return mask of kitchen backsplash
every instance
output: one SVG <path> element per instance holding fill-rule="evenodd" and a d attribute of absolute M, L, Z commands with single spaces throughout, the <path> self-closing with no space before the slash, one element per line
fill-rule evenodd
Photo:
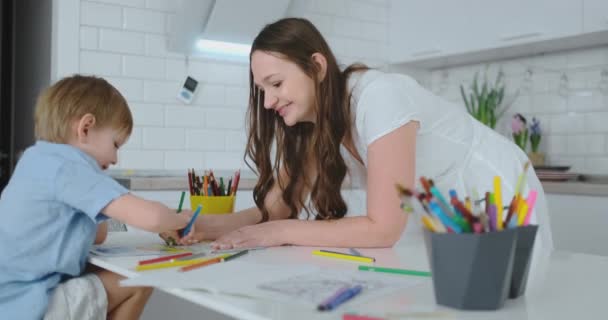
<path fill-rule="evenodd" d="M 608 174 L 608 46 L 568 51 L 472 65 L 461 66 L 431 71 L 430 76 L 421 82 L 437 94 L 464 106 L 460 92 L 460 85 L 463 84 L 467 90 L 476 72 L 482 73 L 489 67 L 489 80 L 494 80 L 498 69 L 502 69 L 505 75 L 508 96 L 519 90 L 519 95 L 505 115 L 497 125 L 497 130 L 510 137 L 510 122 L 513 114 L 521 112 L 530 122 L 533 116 L 540 120 L 543 134 L 539 151 L 546 152 L 548 165 L 572 165 L 572 170 L 585 173 Z"/>
<path fill-rule="evenodd" d="M 245 168 L 244 160 L 246 103 L 248 96 L 248 64 L 207 59 L 168 52 L 166 48 L 167 31 L 175 16 L 174 0 L 82 0 L 80 4 L 80 41 L 79 72 L 104 76 L 126 96 L 135 117 L 135 127 L 132 137 L 120 152 L 118 168 L 180 170 L 187 167 L 224 169 Z M 416 78 L 437 94 L 462 105 L 459 84 L 469 85 L 476 71 L 482 71 L 489 65 L 489 78 L 493 79 L 499 67 L 505 72 L 508 94 L 519 91 L 519 95 L 507 113 L 497 125 L 497 130 L 509 137 L 510 117 L 518 111 L 530 119 L 535 115 L 541 122 L 543 134 L 540 150 L 546 153 L 549 165 L 572 165 L 577 172 L 608 173 L 608 46 L 471 65 L 454 67 L 415 74 Z M 313 21 L 330 43 L 341 64 L 361 61 L 375 67 L 385 68 L 387 61 L 388 21 L 389 0 L 292 0 L 287 15 L 305 17 Z M 184 105 L 175 97 L 187 74 L 201 81 L 193 104 Z"/>
<path fill-rule="evenodd" d="M 154 169 L 181 170 L 189 167 L 223 169 L 246 168 L 243 159 L 245 143 L 245 116 L 248 97 L 248 64 L 207 59 L 168 52 L 166 48 L 167 30 L 176 13 L 173 0 L 97 0 L 80 2 L 80 45 L 79 72 L 106 77 L 126 96 L 135 118 L 135 128 L 130 140 L 121 150 L 117 167 L 124 169 Z M 386 64 L 388 0 L 292 0 L 288 12 L 288 16 L 306 17 L 316 25 L 327 39 L 342 65 L 357 61 L 380 67 Z M 191 105 L 184 105 L 175 97 L 187 74 L 200 81 L 195 99 Z"/>

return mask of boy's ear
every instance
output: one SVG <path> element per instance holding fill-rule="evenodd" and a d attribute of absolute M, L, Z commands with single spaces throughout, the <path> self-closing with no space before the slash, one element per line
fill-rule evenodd
<path fill-rule="evenodd" d="M 90 129 L 91 129 L 95 126 L 96 120 L 95 116 L 89 113 L 87 113 L 77 121 L 77 135 L 78 141 L 82 142 L 86 142 Z"/>
<path fill-rule="evenodd" d="M 320 53 L 316 52 L 316 53 L 312 54 L 311 58 L 313 62 L 317 65 L 318 71 L 318 79 L 321 83 L 323 81 L 326 75 L 327 67 L 327 61 L 325 57 L 325 56 Z"/>

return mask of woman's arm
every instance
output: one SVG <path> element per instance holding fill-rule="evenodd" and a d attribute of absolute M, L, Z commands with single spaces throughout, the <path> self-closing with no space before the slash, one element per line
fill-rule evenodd
<path fill-rule="evenodd" d="M 351 217 L 328 221 L 302 221 L 294 219 L 268 222 L 263 224 L 242 228 L 217 240 L 216 245 L 220 248 L 262 246 L 289 244 L 309 246 L 362 247 L 390 247 L 398 241 L 406 225 L 408 216 L 404 214 L 400 208 L 400 199 L 395 189 L 395 184 L 399 183 L 410 188 L 414 186 L 415 174 L 415 159 L 416 133 L 418 129 L 418 122 L 410 122 L 373 142 L 368 148 L 367 195 L 367 216 Z"/>
<path fill-rule="evenodd" d="M 408 216 L 400 209 L 400 199 L 395 189 L 395 184 L 399 183 L 410 188 L 414 188 L 415 178 L 415 162 L 417 122 L 410 122 L 405 125 L 373 142 L 368 148 L 367 193 L 367 216 L 347 218 L 331 221 L 286 221 L 285 230 L 289 230 L 285 235 L 289 243 L 301 245 L 346 246 L 369 247 L 386 247 L 394 245 L 399 239 L 406 225 Z M 300 225 L 293 228 L 288 227 L 290 223 Z"/>
<path fill-rule="evenodd" d="M 158 202 L 150 201 L 140 198 L 130 194 L 126 194 L 110 202 L 101 212 L 106 215 L 117 220 L 138 228 L 153 232 L 160 232 L 177 230 L 182 229 L 189 223 L 190 216 L 186 214 L 176 214 L 173 210 Z"/>

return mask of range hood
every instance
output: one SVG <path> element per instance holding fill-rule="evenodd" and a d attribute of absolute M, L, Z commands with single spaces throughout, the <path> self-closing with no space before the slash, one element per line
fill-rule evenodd
<path fill-rule="evenodd" d="M 173 52 L 188 54 L 193 52 L 197 40 L 202 39 L 250 45 L 257 34 L 265 25 L 286 16 L 291 0 L 179 0 L 174 3 L 177 7 L 176 15 L 169 26 L 168 49 Z"/>

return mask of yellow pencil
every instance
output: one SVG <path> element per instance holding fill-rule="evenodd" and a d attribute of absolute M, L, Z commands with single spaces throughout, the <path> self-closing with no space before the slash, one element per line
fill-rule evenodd
<path fill-rule="evenodd" d="M 371 263 L 375 262 L 375 258 L 362 256 L 357 256 L 343 253 L 324 250 L 314 250 L 311 254 L 315 255 L 333 258 L 348 260 L 360 262 L 364 262 Z"/>
<path fill-rule="evenodd" d="M 496 208 L 497 209 L 496 214 L 496 230 L 503 230 L 503 206 L 502 199 L 501 184 L 501 180 L 500 176 L 495 176 L 494 179 L 494 196 Z"/>
<path fill-rule="evenodd" d="M 136 272 L 137 271 L 143 271 L 152 270 L 182 266 L 186 266 L 192 264 L 202 262 L 210 259 L 212 258 L 199 258 L 201 259 L 183 260 L 174 260 L 166 262 L 151 264 L 143 265 L 139 265 L 135 267 Z"/>
<path fill-rule="evenodd" d="M 528 209 L 528 204 L 524 201 L 523 200 L 518 208 L 517 222 L 517 226 L 522 226 L 524 222 Z"/>

